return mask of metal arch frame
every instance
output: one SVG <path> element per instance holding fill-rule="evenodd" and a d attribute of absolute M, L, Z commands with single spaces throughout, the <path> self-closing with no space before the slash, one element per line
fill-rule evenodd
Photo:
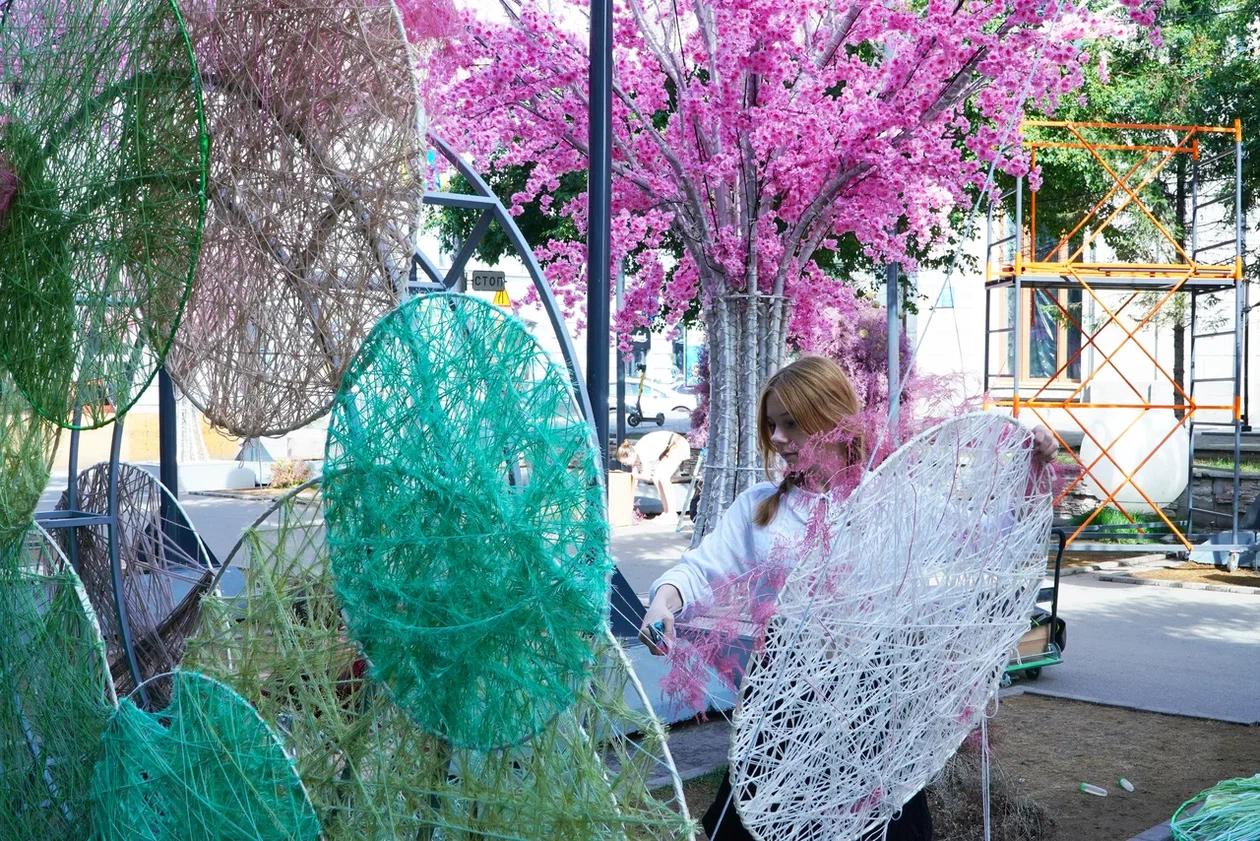
<path fill-rule="evenodd" d="M 102 525 L 107 530 L 107 544 L 110 561 L 113 595 L 113 605 L 119 637 L 129 669 L 136 684 L 141 685 L 143 680 L 131 634 L 131 626 L 121 587 L 121 563 L 118 538 L 118 475 L 124 416 L 117 416 L 113 419 L 107 488 L 107 505 L 105 514 L 96 514 L 80 510 L 77 496 L 79 443 L 81 432 L 78 421 L 83 409 L 80 405 L 76 410 L 71 434 L 66 495 L 67 509 L 35 513 L 35 522 L 45 530 L 70 529 L 72 533 L 67 541 L 67 556 L 71 566 L 78 571 L 77 528 Z M 149 702 L 148 694 L 141 689 L 139 696 L 142 705 L 147 709 Z"/>
<path fill-rule="evenodd" d="M 539 296 L 558 342 L 583 415 L 594 426 L 596 420 L 583 374 L 577 363 L 574 345 L 565 328 L 564 320 L 551 289 L 531 248 L 517 225 L 502 203 L 477 172 L 461 159 L 457 152 L 439 136 L 430 131 L 428 140 L 474 189 L 476 194 L 458 194 L 441 191 L 425 192 L 423 204 L 481 211 L 470 235 L 460 248 L 444 276 L 427 257 L 417 251 L 413 260 L 409 287 L 416 291 L 451 290 L 462 275 L 469 260 L 488 232 L 492 223 L 497 221 L 516 250 L 526 269 Z M 418 281 L 418 270 L 422 270 L 429 280 L 427 284 Z"/>
<path fill-rule="evenodd" d="M 440 191 L 425 192 L 423 202 L 429 205 L 481 211 L 470 235 L 460 248 L 447 272 L 443 274 L 431 260 L 417 250 L 412 262 L 409 289 L 418 294 L 451 289 L 462 275 L 469 260 L 494 222 L 498 222 L 524 264 L 549 320 L 558 343 L 581 411 L 592 429 L 592 442 L 603 464 L 606 445 L 599 441 L 597 417 L 592 406 L 587 383 L 578 365 L 574 346 L 553 293 L 531 248 L 510 214 L 482 177 L 465 162 L 451 146 L 435 133 L 429 132 L 429 141 L 474 189 L 476 194 L 459 194 Z M 636 637 L 645 608 L 614 562 L 610 592 L 610 624 L 615 635 L 623 637 Z M 601 480 L 606 483 L 607 475 L 601 470 Z M 419 279 L 421 270 L 428 281 Z"/>
<path fill-rule="evenodd" d="M 95 526 L 104 526 L 106 530 L 113 596 L 113 609 L 118 628 L 119 640 L 142 707 L 148 710 L 150 700 L 137 656 L 128 609 L 122 594 L 122 572 L 119 539 L 119 472 L 125 415 L 112 419 L 110 454 L 108 467 L 106 511 L 102 514 L 80 510 L 78 496 L 80 428 L 72 428 L 67 473 L 66 508 L 34 513 L 34 521 L 42 529 L 47 531 Z M 159 480 L 155 479 L 160 495 L 160 507 L 163 529 L 174 526 L 179 532 L 172 537 L 175 544 L 190 555 L 200 555 L 212 569 L 220 564 L 193 527 L 187 513 L 174 493 Z M 78 571 L 78 540 L 73 535 L 67 542 L 67 559 L 71 567 Z M 75 417 L 83 410 L 79 406 Z"/>

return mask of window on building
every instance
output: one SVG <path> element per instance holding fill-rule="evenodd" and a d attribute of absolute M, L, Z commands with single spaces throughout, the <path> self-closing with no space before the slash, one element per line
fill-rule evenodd
<path fill-rule="evenodd" d="M 704 335 L 702 331 L 684 326 L 679 332 L 679 336 L 673 340 L 672 346 L 673 356 L 673 364 L 677 381 L 684 385 L 690 385 L 699 381 L 699 363 L 704 345 Z"/>
<path fill-rule="evenodd" d="M 1018 332 L 1024 342 L 1020 380 L 1048 380 L 1077 383 L 1081 380 L 1082 335 L 1078 326 L 1082 318 L 1082 289 L 1024 289 L 1017 307 L 1012 290 L 1003 290 L 1006 327 L 1015 328 L 1018 319 L 1021 329 L 1002 333 L 1005 349 L 1005 366 L 998 376 L 1010 377 L 1015 368 L 1016 358 L 1014 338 Z"/>

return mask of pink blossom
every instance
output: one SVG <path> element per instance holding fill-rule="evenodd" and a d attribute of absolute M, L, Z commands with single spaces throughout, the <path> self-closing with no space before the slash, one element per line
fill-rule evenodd
<path fill-rule="evenodd" d="M 1028 175 L 1028 181 L 1029 189 L 1034 192 L 1039 190 L 1043 182 L 1043 177 L 1040 165 L 1030 168 Z"/>
<path fill-rule="evenodd" d="M 1028 169 L 1017 135 L 1019 108 L 1026 102 L 1050 109 L 1082 85 L 1083 43 L 1120 32 L 1126 22 L 1079 0 L 1010 0 L 963 4 L 865 0 L 839 5 L 817 0 L 715 0 L 701 5 L 624 0 L 615 4 L 613 266 L 630 254 L 641 272 L 631 280 L 636 315 L 618 319 L 622 333 L 661 313 L 675 320 L 695 301 L 747 289 L 754 274 L 759 291 L 789 295 L 796 303 L 790 334 L 810 347 L 810 337 L 826 333 L 834 287 L 818 283 L 813 254 L 822 242 L 852 235 L 872 260 L 912 263 L 910 250 L 935 243 L 948 214 L 983 183 L 989 161 L 1014 174 Z M 587 33 L 563 24 L 569 10 L 584 14 L 587 4 L 524 0 L 508 23 L 485 23 L 468 10 L 454 17 L 428 63 L 427 109 L 440 132 L 478 159 L 536 167 L 524 193 L 511 197 L 514 208 L 555 191 L 563 174 L 585 169 Z M 556 252 L 546 260 L 551 282 L 580 291 L 585 281 L 584 250 Z M 436 0 L 406 0 L 400 6 L 412 32 L 429 32 L 415 21 L 441 18 Z M 1129 20 L 1148 24 L 1160 0 L 1121 0 Z M 585 196 L 549 212 L 572 218 L 580 233 L 586 230 Z M 682 264 L 675 266 L 668 242 L 682 245 Z M 583 297 L 560 296 L 575 308 Z"/>

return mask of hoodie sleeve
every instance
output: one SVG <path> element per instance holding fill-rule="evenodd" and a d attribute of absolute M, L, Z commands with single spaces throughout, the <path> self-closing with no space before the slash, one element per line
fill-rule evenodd
<path fill-rule="evenodd" d="M 753 523 L 756 504 L 775 489 L 773 484 L 761 483 L 740 494 L 720 519 L 717 527 L 704 538 L 698 547 L 684 552 L 679 563 L 665 572 L 652 584 L 649 600 L 653 599 L 662 584 L 672 584 L 678 589 L 683 601 L 683 616 L 689 615 L 698 607 L 711 603 L 714 584 L 741 575 L 756 565 L 755 532 L 761 528 Z"/>

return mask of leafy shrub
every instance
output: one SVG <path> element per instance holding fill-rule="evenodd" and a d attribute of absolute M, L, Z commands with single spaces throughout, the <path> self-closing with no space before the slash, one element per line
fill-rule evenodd
<path fill-rule="evenodd" d="M 313 473 L 308 462 L 304 460 L 283 458 L 274 462 L 271 471 L 271 477 L 270 486 L 274 488 L 285 488 L 297 486 L 310 478 Z"/>

